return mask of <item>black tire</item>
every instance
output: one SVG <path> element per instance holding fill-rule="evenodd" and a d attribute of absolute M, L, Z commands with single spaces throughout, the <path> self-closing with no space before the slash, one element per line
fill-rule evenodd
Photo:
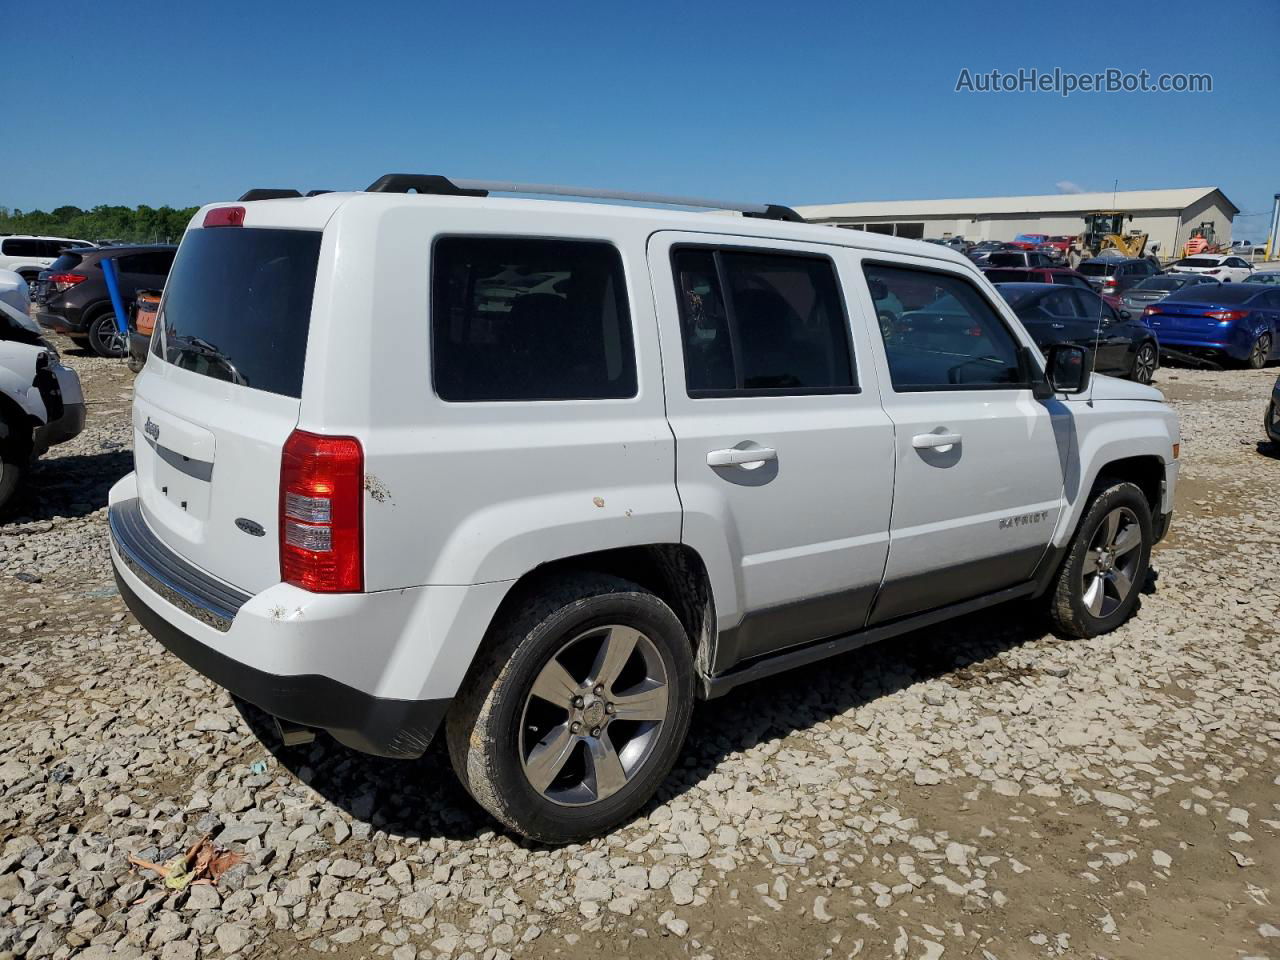
<path fill-rule="evenodd" d="M 127 343 L 120 335 L 116 327 L 115 313 L 109 309 L 96 314 L 87 326 L 87 335 L 88 347 L 98 356 L 108 358 L 119 358 L 127 353 Z"/>
<path fill-rule="evenodd" d="M 1261 369 L 1265 367 L 1269 360 L 1272 347 L 1272 338 L 1270 333 L 1262 333 L 1255 342 L 1245 362 L 1246 366 L 1250 369 Z"/>
<path fill-rule="evenodd" d="M 1133 483 L 1117 482 L 1098 491 L 1089 505 L 1073 538 L 1050 593 L 1049 612 L 1057 628 L 1066 635 L 1083 638 L 1096 636 L 1116 629 L 1132 614 L 1147 576 L 1153 539 L 1151 508 L 1142 490 Z M 1107 562 L 1102 563 L 1103 572 L 1099 574 L 1099 551 L 1095 548 L 1110 517 L 1119 512 L 1123 531 L 1131 521 L 1140 537 L 1137 546 L 1121 555 L 1117 550 L 1109 563 L 1115 566 L 1109 586 L 1106 572 Z M 1088 588 L 1100 578 L 1102 603 L 1090 604 L 1096 596 Z M 1116 587 L 1122 573 L 1128 586 L 1118 598 Z"/>
<path fill-rule="evenodd" d="M 637 584 L 612 576 L 584 573 L 556 581 L 544 581 L 544 589 L 525 592 L 490 630 L 445 723 L 450 758 L 458 777 L 477 802 L 507 828 L 534 840 L 556 844 L 577 842 L 599 835 L 632 816 L 652 796 L 672 768 L 686 737 L 693 707 L 694 673 L 690 640 L 677 617 L 661 599 Z M 612 624 L 636 631 L 648 644 L 645 655 L 658 657 L 666 686 L 663 719 L 652 728 L 618 716 L 605 719 L 598 737 L 567 733 L 582 698 L 564 708 L 552 706 L 533 693 L 534 686 L 557 659 L 595 631 L 609 631 Z M 608 738 L 615 758 L 627 752 L 612 745 L 617 736 L 608 730 L 653 730 L 652 736 L 633 757 L 635 766 L 617 791 L 596 800 L 588 788 L 579 805 L 565 805 L 549 798 L 551 783 L 539 791 L 526 773 L 526 764 L 547 740 L 541 739 L 526 756 L 525 732 L 540 735 L 528 712 L 533 704 L 558 713 L 554 729 L 563 731 L 567 746 L 556 769 L 572 783 L 575 761 L 584 769 L 584 789 L 595 766 L 591 748 Z M 593 699 L 588 708 L 603 707 L 604 699 Z"/>
<path fill-rule="evenodd" d="M 6 419 L 2 410 L 0 410 L 0 426 L 7 427 L 7 436 L 0 438 L 0 517 L 4 514 L 7 506 L 22 483 L 29 465 L 31 454 L 31 435 L 29 429 L 14 423 L 12 417 Z"/>
<path fill-rule="evenodd" d="M 1141 384 L 1150 384 L 1153 380 L 1155 371 L 1158 367 L 1159 357 L 1158 349 L 1154 343 L 1149 340 L 1140 345 L 1135 354 L 1133 365 L 1130 375 L 1130 379 Z"/>

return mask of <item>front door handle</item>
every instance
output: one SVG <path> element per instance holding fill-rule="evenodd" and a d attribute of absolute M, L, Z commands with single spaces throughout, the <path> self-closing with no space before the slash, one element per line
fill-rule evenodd
<path fill-rule="evenodd" d="M 750 468 L 757 466 L 769 461 L 777 461 L 777 451 L 772 448 L 756 446 L 748 447 L 735 447 L 710 451 L 707 455 L 707 464 L 712 467 L 739 466 Z"/>
<path fill-rule="evenodd" d="M 961 435 L 954 433 L 926 433 L 913 436 L 912 444 L 915 449 L 933 449 L 943 453 L 947 452 L 962 441 Z"/>

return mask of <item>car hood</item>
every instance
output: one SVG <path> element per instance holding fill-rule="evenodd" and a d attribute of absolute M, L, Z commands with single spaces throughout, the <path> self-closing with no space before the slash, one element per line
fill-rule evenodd
<path fill-rule="evenodd" d="M 1080 396 L 1097 400 L 1130 400 L 1156 402 L 1164 402 L 1164 396 L 1158 389 L 1131 381 L 1095 373 L 1093 380 L 1092 391 L 1087 391 Z"/>

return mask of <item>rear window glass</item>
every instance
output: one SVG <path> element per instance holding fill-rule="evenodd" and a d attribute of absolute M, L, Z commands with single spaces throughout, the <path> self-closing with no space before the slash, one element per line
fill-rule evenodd
<path fill-rule="evenodd" d="M 987 269 L 984 274 L 990 283 L 1023 282 L 1033 280 L 1033 276 L 1029 271 L 1021 269 L 1004 268 L 1006 269 Z"/>
<path fill-rule="evenodd" d="M 1218 267 L 1222 265 L 1221 261 L 1215 258 L 1197 257 L 1190 257 L 1178 260 L 1172 265 L 1180 267 L 1207 268 Z"/>
<path fill-rule="evenodd" d="M 994 266 L 1025 266 L 1027 262 L 1027 258 L 1025 254 L 1021 252 L 995 252 L 990 255 L 988 259 L 988 263 Z"/>
<path fill-rule="evenodd" d="M 299 399 L 321 236 L 320 232 L 276 229 L 212 228 L 188 231 L 168 279 L 160 325 L 164 358 L 171 364 L 208 377 Z"/>
<path fill-rule="evenodd" d="M 48 269 L 53 273 L 65 272 L 76 268 L 82 263 L 83 258 L 80 254 L 66 253 L 58 257 L 51 265 Z"/>
<path fill-rule="evenodd" d="M 1256 287 L 1247 287 L 1241 284 L 1227 283 L 1229 284 L 1197 284 L 1189 286 L 1171 296 L 1168 301 L 1220 304 L 1236 304 L 1243 303 L 1255 297 L 1260 297 L 1267 292 Z"/>
<path fill-rule="evenodd" d="M 633 343 L 620 253 L 610 244 L 594 241 L 485 237 L 442 237 L 434 246 L 431 314 L 433 383 L 440 398 L 454 402 L 632 398 L 637 389 Z"/>
<path fill-rule="evenodd" d="M 1086 276 L 1099 277 L 1113 275 L 1116 271 L 1118 265 L 1105 263 L 1091 262 L 1080 263 L 1077 270 Z"/>
<path fill-rule="evenodd" d="M 1189 282 L 1178 278 L 1168 277 L 1152 277 L 1142 281 L 1136 285 L 1135 290 L 1145 290 L 1168 291 L 1175 290 L 1185 285 Z"/>

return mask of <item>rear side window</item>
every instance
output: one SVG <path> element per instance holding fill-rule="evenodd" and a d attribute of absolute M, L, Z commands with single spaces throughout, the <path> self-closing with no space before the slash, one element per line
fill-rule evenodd
<path fill-rule="evenodd" d="M 82 262 L 83 258 L 80 254 L 70 253 L 64 253 L 57 258 L 49 268 L 52 273 L 60 273 L 72 270 L 79 266 Z"/>
<path fill-rule="evenodd" d="M 960 276 L 928 270 L 867 263 L 864 270 L 876 308 L 894 390 L 898 392 L 1006 388 L 1024 386 L 1016 341 L 990 304 L 973 284 Z"/>
<path fill-rule="evenodd" d="M 677 288 L 688 394 L 693 398 L 734 394 L 787 394 L 857 392 L 848 325 L 832 262 L 825 257 L 698 248 L 677 248 L 672 255 Z"/>
<path fill-rule="evenodd" d="M 142 274 L 156 276 L 163 276 L 168 273 L 172 265 L 174 253 L 170 252 L 159 251 L 132 255 L 119 258 L 120 271 L 127 273 Z"/>
<path fill-rule="evenodd" d="M 156 343 L 168 363 L 208 377 L 299 399 L 300 395 L 321 236 L 318 231 L 248 228 L 213 228 L 188 231 L 168 279 Z"/>
<path fill-rule="evenodd" d="M 18 239 L 7 239 L 0 243 L 0 253 L 7 256 L 30 257 L 41 257 L 45 256 L 42 242 L 34 239 L 16 238 Z"/>
<path fill-rule="evenodd" d="M 498 237 L 442 237 L 434 243 L 431 315 L 433 381 L 437 395 L 450 402 L 614 399 L 634 397 L 637 390 L 634 350 L 621 258 L 615 247 L 605 242 Z"/>

